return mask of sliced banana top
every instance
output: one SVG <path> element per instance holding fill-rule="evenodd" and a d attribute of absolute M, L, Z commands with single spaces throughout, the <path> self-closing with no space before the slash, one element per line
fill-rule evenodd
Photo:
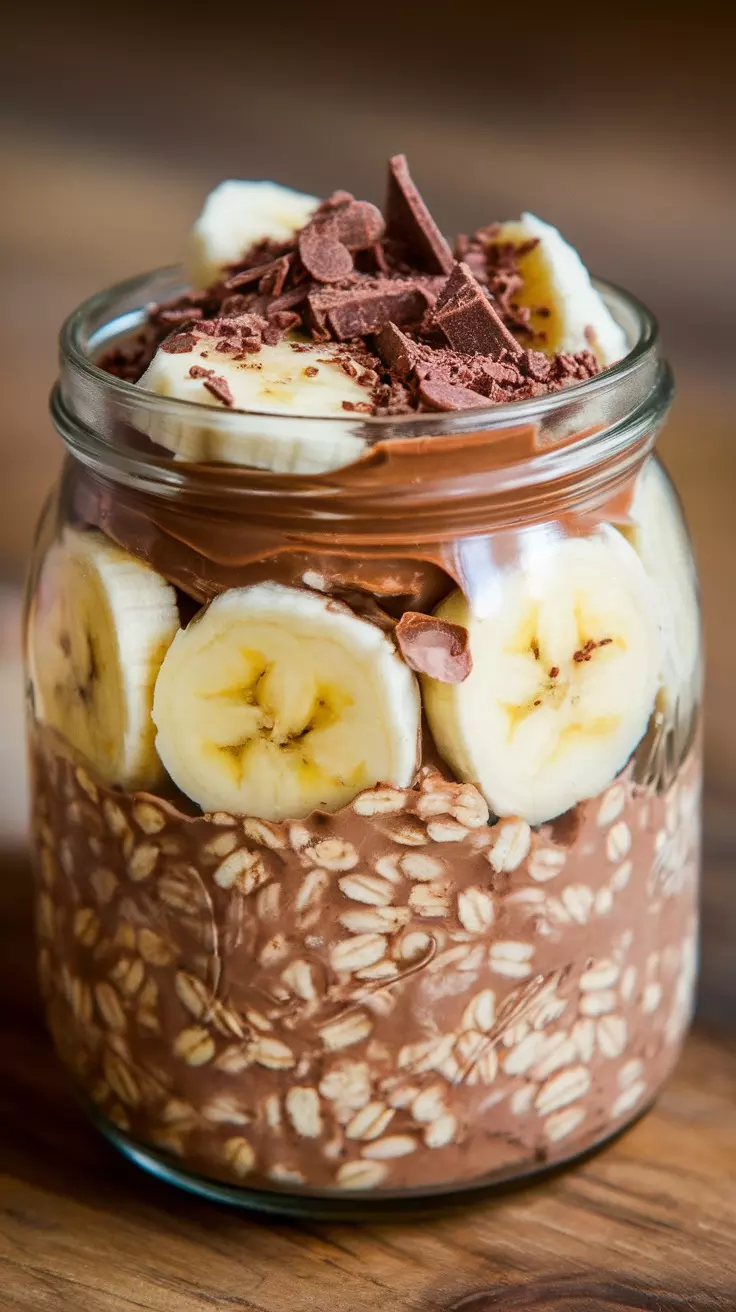
<path fill-rule="evenodd" d="M 263 345 L 257 353 L 240 360 L 216 351 L 216 338 L 195 336 L 196 346 L 184 353 L 172 353 L 160 347 L 137 386 L 158 395 L 195 402 L 207 408 L 184 417 L 140 411 L 136 423 L 154 441 L 188 462 L 219 462 L 292 473 L 326 472 L 350 464 L 359 457 L 367 442 L 353 432 L 344 404 L 365 406 L 371 395 L 357 380 L 364 371 L 357 363 L 344 359 L 355 372 L 354 378 L 332 358 L 335 349 L 293 338 L 284 339 L 276 345 Z M 226 381 L 232 396 L 232 408 L 226 408 L 204 387 L 203 368 Z M 258 417 L 259 413 L 331 418 L 328 424 L 270 421 Z"/>
<path fill-rule="evenodd" d="M 383 631 L 329 598 L 272 583 L 224 592 L 178 634 L 165 659 L 156 684 L 153 717 L 158 731 L 156 747 L 175 784 L 206 811 L 225 810 L 271 820 L 302 818 L 315 809 L 336 810 L 362 790 L 380 782 L 403 786 L 410 784 L 419 760 L 420 701 L 417 681 Z"/>
<path fill-rule="evenodd" d="M 151 718 L 154 682 L 165 654 L 180 625 L 175 590 L 149 566 L 112 543 L 99 532 L 81 532 L 68 527 L 47 554 L 31 604 L 27 644 L 36 718 L 57 730 L 105 782 L 133 788 L 153 788 L 164 776 L 154 745 L 154 728 Z"/>
<path fill-rule="evenodd" d="M 474 668 L 464 682 L 451 685 L 422 676 L 426 714 L 439 751 L 461 779 L 477 784 L 496 815 L 517 815 L 537 825 L 600 793 L 623 768 L 647 729 L 660 682 L 662 643 L 652 585 L 636 553 L 614 528 L 606 525 L 592 537 L 548 543 L 519 566 L 498 575 L 482 609 L 473 609 L 460 592 L 454 592 L 437 607 L 436 615 L 468 628 Z"/>
<path fill-rule="evenodd" d="M 576 250 L 566 242 L 558 230 L 529 213 L 523 213 L 520 219 L 502 224 L 493 239 L 494 244 L 509 242 L 518 246 L 534 238 L 538 244 L 520 258 L 518 266 L 525 282 L 515 298 L 521 306 L 533 309 L 538 306 L 547 307 L 551 314 L 544 316 L 532 313 L 531 325 L 536 334 L 544 334 L 536 344 L 549 353 L 572 353 L 592 348 L 601 366 L 610 365 L 624 356 L 628 349 L 626 336 L 609 311 Z"/>
<path fill-rule="evenodd" d="M 207 195 L 202 211 L 189 235 L 186 269 L 191 285 L 196 288 L 206 288 L 219 280 L 226 267 L 237 262 L 252 245 L 267 238 L 279 243 L 288 241 L 294 233 L 306 224 L 319 203 L 318 199 L 268 181 L 225 180 Z"/>

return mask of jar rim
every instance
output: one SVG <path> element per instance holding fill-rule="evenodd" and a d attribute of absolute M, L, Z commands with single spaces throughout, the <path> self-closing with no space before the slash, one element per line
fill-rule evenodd
<path fill-rule="evenodd" d="M 474 532 L 497 517 L 510 523 L 580 496 L 597 499 L 625 480 L 653 443 L 672 396 L 671 375 L 659 352 L 657 321 L 635 297 L 599 280 L 596 285 L 631 343 L 627 356 L 592 378 L 531 400 L 447 413 L 381 417 L 351 414 L 333 418 L 238 411 L 160 396 L 108 374 L 94 363 L 93 355 L 142 325 L 148 304 L 170 298 L 183 288 L 181 268 L 172 266 L 122 282 L 91 297 L 69 316 L 61 330 L 61 372 L 51 400 L 52 418 L 71 455 L 98 479 L 131 488 L 153 500 L 177 498 L 207 514 L 215 507 L 296 532 L 318 523 L 327 531 L 381 535 L 393 516 L 405 533 L 450 532 L 450 520 Z M 153 423 L 196 424 L 206 414 L 206 431 L 240 435 L 244 424 L 265 444 L 308 439 L 352 442 L 350 457 L 336 467 L 306 472 L 220 462 L 192 463 L 147 440 Z"/>
<path fill-rule="evenodd" d="M 417 431 L 439 426 L 444 434 L 469 431 L 468 424 L 475 428 L 491 429 L 531 423 L 583 396 L 588 398 L 613 385 L 625 383 L 659 346 L 659 327 L 655 316 L 635 295 L 613 283 L 593 277 L 592 281 L 619 323 L 622 316 L 629 320 L 629 350 L 622 358 L 592 377 L 559 390 L 526 400 L 495 403 L 472 410 L 435 415 L 422 412 L 394 416 L 360 415 L 359 426 L 372 430 L 372 441 L 380 440 L 384 431 L 410 437 Z M 109 341 L 117 319 L 103 318 L 99 327 L 91 332 L 89 326 L 120 302 L 144 293 L 157 278 L 173 283 L 172 295 L 188 290 L 181 264 L 160 267 L 108 286 L 80 303 L 63 321 L 58 339 L 61 358 L 85 379 L 104 388 L 109 395 L 156 410 L 195 415 L 206 411 L 209 419 L 220 411 L 207 402 L 174 399 L 141 389 L 139 385 L 117 377 L 100 368 L 89 353 Z M 277 420 L 314 424 L 345 425 L 344 416 L 318 416 L 260 410 L 248 411 L 231 408 L 226 415 L 246 414 Z M 125 314 L 127 331 L 143 325 L 145 311 L 154 298 L 147 296 L 136 313 Z"/>

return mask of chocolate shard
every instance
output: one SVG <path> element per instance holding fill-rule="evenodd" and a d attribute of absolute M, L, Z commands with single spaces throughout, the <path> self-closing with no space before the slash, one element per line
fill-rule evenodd
<path fill-rule="evenodd" d="M 454 263 L 451 249 L 437 226 L 410 175 L 406 158 L 404 154 L 393 157 L 389 163 L 388 189 L 385 208 L 386 224 L 386 236 L 407 248 L 419 266 L 432 273 L 449 274 Z"/>
<path fill-rule="evenodd" d="M 442 682 L 454 684 L 464 681 L 472 671 L 472 658 L 469 646 L 469 634 L 466 628 L 434 616 L 408 611 L 403 614 L 396 627 L 394 635 L 403 659 L 410 668 Z"/>
<path fill-rule="evenodd" d="M 308 298 L 309 320 L 313 333 L 324 338 L 331 336 L 338 340 L 348 340 L 378 332 L 390 321 L 404 325 L 419 325 L 429 307 L 433 304 L 438 288 L 431 285 L 432 280 L 406 279 L 369 279 L 349 288 L 311 292 Z"/>
<path fill-rule="evenodd" d="M 309 223 L 299 234 L 298 241 L 299 256 L 306 270 L 316 281 L 324 283 L 338 283 L 350 278 L 354 271 L 352 257 L 346 246 L 339 240 L 336 222 L 332 220 Z"/>
<path fill-rule="evenodd" d="M 421 355 L 421 348 L 401 331 L 394 322 L 388 322 L 376 336 L 375 342 L 376 350 L 392 376 L 401 379 L 407 378 L 415 368 Z"/>
<path fill-rule="evenodd" d="M 460 353 L 484 355 L 498 358 L 504 351 L 513 357 L 522 357 L 523 350 L 494 309 L 480 285 L 466 264 L 457 263 L 438 298 L 434 310 L 435 321 L 453 348 Z"/>
<path fill-rule="evenodd" d="M 448 381 L 442 377 L 434 377 L 430 376 L 422 380 L 419 389 L 419 399 L 430 409 L 436 411 L 450 411 L 472 409 L 486 404 L 486 397 L 463 386 Z"/>

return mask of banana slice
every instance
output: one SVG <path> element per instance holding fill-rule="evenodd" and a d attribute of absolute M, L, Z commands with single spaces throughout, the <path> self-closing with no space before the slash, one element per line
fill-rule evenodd
<path fill-rule="evenodd" d="M 578 253 L 563 238 L 558 230 L 529 213 L 524 213 L 520 219 L 502 224 L 492 240 L 492 244 L 512 242 L 516 246 L 535 238 L 538 243 L 532 250 L 520 257 L 519 268 L 525 283 L 514 299 L 521 305 L 532 309 L 536 306 L 546 306 L 552 312 L 547 316 L 532 313 L 531 324 L 537 337 L 532 345 L 551 354 L 593 349 L 600 366 L 610 365 L 627 354 L 628 346 L 624 331 L 615 321 L 591 281 L 590 276 Z"/>
<path fill-rule="evenodd" d="M 658 614 L 663 635 L 662 686 L 659 700 L 664 728 L 674 733 L 674 742 L 668 752 L 672 768 L 676 768 L 690 743 L 699 705 L 701 686 L 701 634 L 697 578 L 684 520 L 677 496 L 664 469 L 652 456 L 644 465 L 637 480 L 630 512 L 632 525 L 621 526 L 621 531 L 633 546 L 654 586 Z"/>
<path fill-rule="evenodd" d="M 366 405 L 371 394 L 329 357 L 335 353 L 327 346 L 287 339 L 240 360 L 216 351 L 213 337 L 196 337 L 196 344 L 191 351 L 173 354 L 160 347 L 137 386 L 162 396 L 198 402 L 207 407 L 182 417 L 139 411 L 136 424 L 155 442 L 174 452 L 179 459 L 194 462 L 219 462 L 289 473 L 317 473 L 341 468 L 356 460 L 368 444 L 351 430 L 344 406 Z M 203 377 L 191 377 L 191 368 L 212 370 L 214 375 L 225 380 L 234 401 L 228 408 L 205 388 Z M 308 416 L 307 421 L 269 420 L 266 414 Z M 319 423 L 317 419 L 341 416 L 346 423 Z M 353 362 L 357 378 L 364 371 Z"/>
<path fill-rule="evenodd" d="M 253 244 L 267 238 L 279 243 L 288 241 L 306 223 L 320 202 L 317 198 L 291 190 L 269 181 L 226 180 L 213 189 L 206 198 L 203 208 L 190 233 L 186 270 L 192 287 L 205 288 L 218 281 L 226 267 L 237 262 Z"/>
<path fill-rule="evenodd" d="M 46 556 L 31 606 L 29 629 L 29 664 L 37 719 L 57 730 L 105 782 L 133 788 L 153 787 L 163 774 L 155 749 L 151 712 L 154 683 L 165 654 L 180 625 L 175 590 L 149 566 L 112 543 L 99 532 L 81 532 L 67 527 Z"/>
<path fill-rule="evenodd" d="M 440 753 L 463 780 L 476 783 L 496 815 L 518 815 L 538 825 L 601 791 L 621 770 L 646 731 L 657 693 L 661 660 L 661 641 L 650 582 L 635 552 L 615 530 L 606 525 L 592 537 L 564 540 L 528 553 L 519 566 L 499 575 L 482 611 L 474 612 L 461 592 L 453 592 L 434 613 L 468 629 L 474 667 L 464 682 L 450 685 L 422 676 L 426 714 Z"/>
<path fill-rule="evenodd" d="M 333 811 L 349 802 L 358 792 L 379 782 L 403 786 L 410 783 L 419 762 L 420 700 L 417 681 L 383 631 L 332 599 L 306 591 L 268 583 L 223 592 L 176 637 L 163 663 L 155 689 L 153 717 L 158 730 L 157 751 L 177 785 L 206 811 L 225 810 L 271 820 L 303 818 L 316 808 Z"/>

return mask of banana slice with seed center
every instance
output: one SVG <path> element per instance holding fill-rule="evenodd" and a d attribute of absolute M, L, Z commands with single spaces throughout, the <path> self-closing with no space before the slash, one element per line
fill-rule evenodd
<path fill-rule="evenodd" d="M 474 669 L 464 682 L 450 686 L 422 675 L 425 709 L 439 751 L 462 779 L 477 784 L 496 815 L 519 815 L 532 824 L 543 823 L 603 789 L 623 767 L 645 733 L 657 693 L 661 660 L 661 640 L 651 586 L 635 553 L 614 529 L 606 527 L 590 538 L 566 540 L 502 576 L 487 613 L 475 615 L 461 592 L 452 593 L 434 613 L 469 630 Z"/>
<path fill-rule="evenodd" d="M 319 203 L 318 199 L 268 181 L 226 180 L 213 189 L 206 198 L 202 211 L 190 232 L 188 246 L 187 273 L 192 286 L 205 288 L 218 281 L 226 267 L 237 262 L 252 245 L 265 239 L 280 243 L 287 241 L 306 224 Z"/>
<path fill-rule="evenodd" d="M 179 627 L 176 593 L 154 570 L 96 532 L 80 532 L 68 527 L 47 554 L 31 605 L 29 628 L 29 662 L 37 719 L 57 730 L 89 763 L 104 781 L 132 788 L 154 786 L 164 774 L 155 751 L 151 711 L 154 684 L 162 660 Z"/>
<path fill-rule="evenodd" d="M 174 452 L 179 459 L 195 462 L 220 462 L 293 473 L 315 473 L 341 468 L 357 459 L 366 446 L 365 440 L 355 435 L 343 405 L 366 405 L 371 393 L 357 381 L 363 370 L 353 362 L 354 378 L 332 359 L 335 350 L 328 344 L 317 345 L 290 338 L 240 360 L 216 351 L 216 339 L 201 336 L 191 352 L 170 353 L 160 347 L 137 386 L 162 396 L 197 402 L 207 408 L 186 417 L 140 411 L 136 424 L 154 441 Z M 206 390 L 201 377 L 191 377 L 191 368 L 208 368 L 227 382 L 233 398 L 233 410 L 227 409 Z M 307 421 L 268 418 L 269 414 L 311 417 Z M 342 417 L 346 423 L 328 422 L 320 425 L 313 417 Z"/>
<path fill-rule="evenodd" d="M 264 819 L 299 819 L 317 808 L 333 811 L 350 801 L 358 792 L 379 782 L 403 786 L 411 781 L 418 763 L 420 703 L 417 681 L 384 633 L 337 602 L 308 592 L 271 583 L 221 593 L 174 641 L 161 668 L 155 691 L 153 717 L 159 733 L 155 745 L 175 783 L 206 811 L 228 810 Z"/>
<path fill-rule="evenodd" d="M 513 298 L 519 305 L 532 309 L 542 305 L 550 310 L 549 316 L 532 312 L 531 324 L 537 339 L 531 344 L 550 354 L 593 350 L 601 366 L 609 365 L 626 355 L 628 348 L 625 333 L 613 318 L 578 254 L 563 238 L 558 230 L 529 213 L 524 213 L 519 220 L 503 223 L 490 244 L 495 245 L 509 242 L 516 246 L 533 239 L 539 244 L 519 258 L 519 269 L 525 284 Z"/>

